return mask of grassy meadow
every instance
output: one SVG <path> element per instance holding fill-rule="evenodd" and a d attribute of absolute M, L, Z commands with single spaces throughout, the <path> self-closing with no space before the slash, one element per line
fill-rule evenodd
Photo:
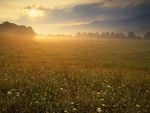
<path fill-rule="evenodd" d="M 60 39 L 54 38 L 48 40 L 44 40 L 37 38 L 30 40 L 3 38 L 1 36 L 0 41 L 0 113 L 150 113 L 150 41 L 146 40 L 134 40 L 100 39 L 96 39 L 64 38 Z"/>

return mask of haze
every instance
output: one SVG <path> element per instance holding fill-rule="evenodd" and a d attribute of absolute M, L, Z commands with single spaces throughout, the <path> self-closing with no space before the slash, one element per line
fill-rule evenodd
<path fill-rule="evenodd" d="M 53 0 L 55 1 L 49 0 L 12 0 L 1 0 L 0 3 L 0 11 L 1 15 L 0 20 L 1 22 L 6 21 L 10 21 L 19 24 L 32 26 L 35 31 L 40 34 L 40 33 L 45 34 L 67 34 L 81 32 L 93 32 L 112 31 L 116 32 L 120 31 L 122 32 L 123 31 L 127 32 L 131 30 L 137 32 L 141 33 L 143 29 L 144 28 L 147 32 L 149 29 L 150 24 L 149 20 L 150 16 L 149 17 L 150 11 L 150 4 L 149 0 L 93 0 L 57 0 Z"/>

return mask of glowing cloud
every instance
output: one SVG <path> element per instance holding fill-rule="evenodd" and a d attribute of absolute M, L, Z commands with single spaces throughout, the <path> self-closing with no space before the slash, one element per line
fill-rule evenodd
<path fill-rule="evenodd" d="M 44 16 L 44 12 L 43 12 L 40 10 L 33 8 L 31 10 L 30 8 L 27 12 L 27 14 L 30 16 L 28 17 L 35 18 L 39 17 Z"/>

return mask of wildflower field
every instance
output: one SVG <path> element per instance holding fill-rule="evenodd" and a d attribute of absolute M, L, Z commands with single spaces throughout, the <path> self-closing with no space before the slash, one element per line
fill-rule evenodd
<path fill-rule="evenodd" d="M 150 113 L 150 41 L 146 40 L 134 40 L 100 39 L 87 39 L 71 38 L 53 39 L 42 41 L 37 40 L 39 39 L 29 40 L 5 38 L 0 38 L 0 113 Z"/>

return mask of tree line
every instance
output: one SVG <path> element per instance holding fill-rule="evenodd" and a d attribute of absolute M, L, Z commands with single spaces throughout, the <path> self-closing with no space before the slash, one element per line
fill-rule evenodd
<path fill-rule="evenodd" d="M 98 33 L 100 32 L 92 33 L 91 32 L 87 33 L 85 32 L 81 33 L 80 32 L 76 34 L 75 37 L 86 38 L 105 38 L 110 39 L 108 38 L 121 39 L 150 39 L 150 32 L 146 32 L 143 36 L 139 36 L 137 35 L 133 32 L 129 32 L 125 35 L 124 33 L 108 32 Z"/>
<path fill-rule="evenodd" d="M 131 31 L 129 32 L 125 35 L 124 33 L 108 32 L 99 33 L 99 32 L 94 33 L 90 32 L 88 33 L 84 32 L 80 33 L 82 32 L 75 33 L 77 34 L 75 36 L 62 34 L 52 35 L 53 34 L 49 35 L 51 34 L 47 35 L 50 37 L 67 38 L 75 37 L 76 38 L 97 38 L 114 39 L 150 39 L 150 32 L 145 32 L 143 36 L 139 36 L 134 33 L 134 32 Z M 7 21 L 0 24 L 0 37 L 34 37 L 36 34 L 32 28 L 33 27 L 28 26 L 28 27 L 22 25 L 18 25 Z"/>
<path fill-rule="evenodd" d="M 0 37 L 33 37 L 35 34 L 36 36 L 36 34 L 32 28 L 32 27 L 29 26 L 27 27 L 23 25 L 19 25 L 12 23 L 11 23 L 7 21 L 5 23 L 4 21 L 1 25 L 0 23 Z"/>

